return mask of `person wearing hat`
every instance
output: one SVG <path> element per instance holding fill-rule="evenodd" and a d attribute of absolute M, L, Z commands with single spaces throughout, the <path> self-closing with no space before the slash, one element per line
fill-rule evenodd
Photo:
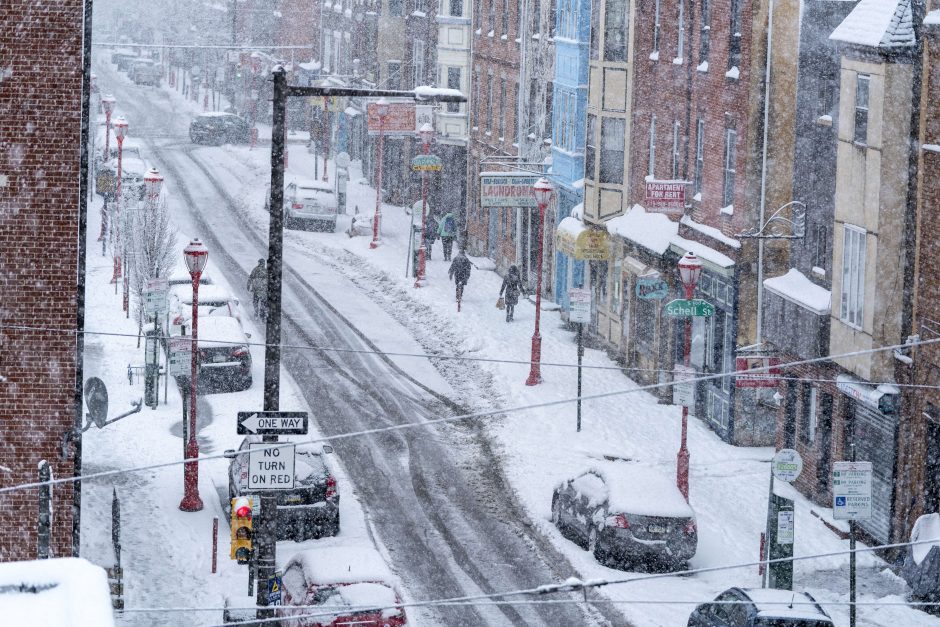
<path fill-rule="evenodd" d="M 265 318 L 266 303 L 267 275 L 265 261 L 262 257 L 258 262 L 257 266 L 253 269 L 248 278 L 247 289 L 251 293 L 254 311 L 257 318 L 261 319 Z"/>

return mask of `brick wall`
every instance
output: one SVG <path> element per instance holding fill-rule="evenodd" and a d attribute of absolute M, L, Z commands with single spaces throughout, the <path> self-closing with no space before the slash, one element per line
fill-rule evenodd
<path fill-rule="evenodd" d="M 4 0 L 0 5 L 0 326 L 0 414 L 0 464 L 11 469 L 0 472 L 0 487 L 37 480 L 37 463 L 44 458 L 51 463 L 56 478 L 72 475 L 74 460 L 60 458 L 59 447 L 63 433 L 74 425 L 73 399 L 76 373 L 76 339 L 74 334 L 7 329 L 8 324 L 75 330 L 77 317 L 76 277 L 79 227 L 79 170 L 82 75 L 82 0 Z M 37 490 L 26 490 L 5 494 L 0 539 L 0 561 L 27 559 L 36 557 Z M 72 553 L 72 490 L 71 485 L 54 488 L 53 556 L 66 556 Z"/>

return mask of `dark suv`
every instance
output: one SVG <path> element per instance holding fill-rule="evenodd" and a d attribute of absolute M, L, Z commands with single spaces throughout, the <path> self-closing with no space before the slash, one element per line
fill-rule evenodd
<path fill-rule="evenodd" d="M 325 454 L 332 453 L 332 447 L 306 444 L 297 444 L 295 451 L 295 488 L 276 491 L 278 540 L 291 539 L 296 541 L 338 535 L 340 528 L 339 495 L 335 478 L 325 458 Z M 229 499 L 247 493 L 249 444 L 262 443 L 262 437 L 249 435 L 242 442 L 237 452 L 228 450 L 226 455 L 232 458 L 229 470 Z"/>
<path fill-rule="evenodd" d="M 247 121 L 235 114 L 222 112 L 207 112 L 197 116 L 191 123 L 189 132 L 191 141 L 195 143 L 203 143 L 217 145 L 225 143 L 248 143 L 250 138 L 250 128 Z"/>
<path fill-rule="evenodd" d="M 692 613 L 687 623 L 689 627 L 833 627 L 834 624 L 829 616 L 809 593 L 778 589 L 745 589 L 733 587 L 720 594 L 713 602 L 699 605 Z"/>

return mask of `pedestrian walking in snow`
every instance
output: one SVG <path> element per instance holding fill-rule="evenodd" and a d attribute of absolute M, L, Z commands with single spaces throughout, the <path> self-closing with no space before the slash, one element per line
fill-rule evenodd
<path fill-rule="evenodd" d="M 456 298 L 458 311 L 460 311 L 463 291 L 465 286 L 468 282 L 471 271 L 472 264 L 464 252 L 461 249 L 454 258 L 449 269 L 449 277 L 456 283 Z"/>
<path fill-rule="evenodd" d="M 426 220 L 426 227 L 424 236 L 424 240 L 426 255 L 426 260 L 430 261 L 432 257 L 433 242 L 438 238 L 438 228 L 439 226 L 437 217 L 434 213 L 429 213 Z"/>
<path fill-rule="evenodd" d="M 519 295 L 524 293 L 524 288 L 518 267 L 516 265 L 512 265 L 502 283 L 500 291 L 500 298 L 502 298 L 505 291 L 505 298 L 506 322 L 512 321 L 515 305 L 518 303 Z"/>
<path fill-rule="evenodd" d="M 248 277 L 247 288 L 251 294 L 255 316 L 260 319 L 265 319 L 266 305 L 267 274 L 266 270 L 265 261 L 263 258 L 258 260 L 258 263 Z"/>
<path fill-rule="evenodd" d="M 441 218 L 438 229 L 438 233 L 441 238 L 445 262 L 451 260 L 451 255 L 453 243 L 458 231 L 457 221 L 453 213 L 448 212 Z"/>

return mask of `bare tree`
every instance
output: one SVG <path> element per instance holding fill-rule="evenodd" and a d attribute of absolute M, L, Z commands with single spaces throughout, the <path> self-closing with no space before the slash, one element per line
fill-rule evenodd
<path fill-rule="evenodd" d="M 131 288 L 136 296 L 136 312 L 141 330 L 144 322 L 144 290 L 149 279 L 168 276 L 173 266 L 173 258 L 177 243 L 177 235 L 171 226 L 166 201 L 166 191 L 154 202 L 144 201 L 137 204 L 136 208 L 128 213 L 127 237 L 129 257 Z"/>

